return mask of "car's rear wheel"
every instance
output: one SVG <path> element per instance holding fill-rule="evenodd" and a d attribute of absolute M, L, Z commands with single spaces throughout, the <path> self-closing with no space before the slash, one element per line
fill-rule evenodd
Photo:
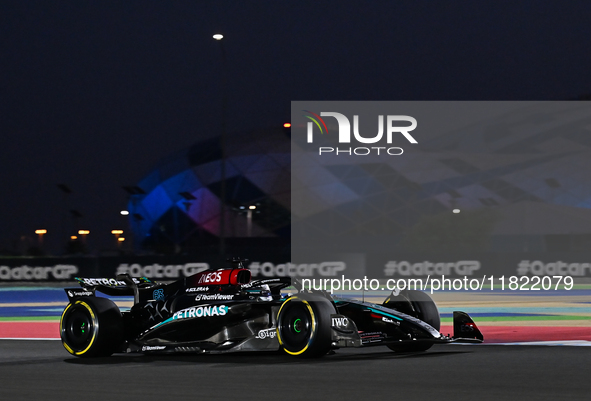
<path fill-rule="evenodd" d="M 277 319 L 277 331 L 278 339 L 284 351 L 291 355 L 303 357 L 318 357 L 327 353 L 331 347 L 331 314 L 335 313 L 334 305 L 324 297 L 310 294 L 298 294 L 287 299 L 280 308 Z"/>
<path fill-rule="evenodd" d="M 437 330 L 440 331 L 440 317 L 439 312 L 435 303 L 429 295 L 421 291 L 414 290 L 401 291 L 399 295 L 395 297 L 392 296 L 382 305 L 396 309 L 415 317 L 425 322 Z M 417 343 L 401 345 L 387 345 L 390 349 L 396 352 L 419 352 L 428 350 L 433 344 L 429 342 L 417 342 Z"/>
<path fill-rule="evenodd" d="M 60 322 L 60 331 L 62 343 L 68 352 L 75 356 L 82 357 L 89 357 L 108 356 L 117 351 L 123 342 L 122 317 L 119 309 L 110 299 L 95 297 L 84 297 L 75 300 L 67 306 L 62 314 Z"/>

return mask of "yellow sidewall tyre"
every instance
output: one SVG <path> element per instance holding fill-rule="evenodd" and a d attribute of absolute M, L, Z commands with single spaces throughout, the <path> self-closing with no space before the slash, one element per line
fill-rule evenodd
<path fill-rule="evenodd" d="M 123 342 L 122 318 L 119 308 L 109 299 L 97 297 L 81 297 L 68 304 L 61 316 L 60 323 L 60 334 L 63 346 L 71 354 L 78 357 L 93 357 L 108 356 L 119 350 Z"/>
<path fill-rule="evenodd" d="M 325 298 L 314 294 L 298 294 L 289 298 L 282 304 L 277 317 L 277 336 L 283 350 L 290 355 L 300 357 L 319 357 L 325 355 L 331 348 L 331 314 L 336 313 L 333 304 Z"/>

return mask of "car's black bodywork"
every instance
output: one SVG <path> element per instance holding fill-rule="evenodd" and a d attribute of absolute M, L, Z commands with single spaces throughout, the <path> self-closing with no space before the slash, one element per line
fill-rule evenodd
<path fill-rule="evenodd" d="M 301 290 L 294 294 L 282 294 L 282 290 L 292 285 L 292 280 L 288 277 L 250 281 L 250 271 L 236 261 L 234 268 L 205 271 L 169 284 L 155 283 L 145 278 L 135 279 L 123 274 L 115 279 L 76 278 L 83 288 L 66 288 L 70 302 L 63 313 L 60 323 L 62 343 L 71 354 L 82 357 L 110 355 L 115 352 L 154 352 L 165 353 L 196 352 L 275 351 L 282 349 L 290 355 L 321 356 L 335 348 L 386 345 L 394 351 L 424 351 L 436 343 L 467 342 L 482 342 L 482 335 L 468 315 L 462 312 L 454 312 L 454 337 L 446 336 L 439 332 L 439 315 L 435 305 L 428 295 L 414 291 L 403 291 L 390 297 L 381 305 L 333 297 L 322 291 L 309 292 Z M 134 303 L 129 311 L 120 312 L 116 305 L 108 299 L 94 296 L 97 291 L 112 296 L 122 295 L 134 297 Z"/>

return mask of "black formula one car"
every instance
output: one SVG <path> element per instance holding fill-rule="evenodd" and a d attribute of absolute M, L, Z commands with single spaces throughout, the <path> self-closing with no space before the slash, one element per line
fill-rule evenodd
<path fill-rule="evenodd" d="M 409 290 L 390 295 L 382 305 L 334 297 L 322 291 L 311 292 L 301 289 L 295 294 L 282 294 L 281 290 L 292 285 L 292 278 L 286 277 L 251 281 L 251 272 L 244 268 L 240 260 L 233 260 L 233 268 L 204 271 L 168 284 L 157 283 L 145 278 L 132 278 L 128 275 L 119 275 L 116 279 L 96 278 L 76 278 L 82 288 L 65 288 L 69 301 L 61 317 L 60 326 L 62 343 L 68 352 L 77 357 L 107 356 L 116 352 L 173 353 L 204 353 L 246 351 L 276 351 L 281 349 L 292 356 L 317 357 L 342 347 L 360 347 L 384 345 L 397 352 L 412 352 L 425 351 L 433 345 L 457 342 L 483 342 L 483 336 L 470 317 L 464 312 L 453 312 L 454 336 L 440 334 L 440 319 L 436 304 L 424 292 Z M 115 303 L 106 298 L 94 296 L 96 291 L 112 296 L 134 296 L 134 303 L 130 310 L 121 312 Z"/>

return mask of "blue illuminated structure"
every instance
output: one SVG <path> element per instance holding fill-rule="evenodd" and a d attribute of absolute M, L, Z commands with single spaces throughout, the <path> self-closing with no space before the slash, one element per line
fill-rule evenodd
<path fill-rule="evenodd" d="M 221 150 L 219 137 L 199 142 L 187 149 L 165 159 L 137 184 L 146 194 L 130 195 L 129 208 L 136 244 L 153 249 L 160 244 L 170 244 L 178 246 L 203 243 L 218 237 L 220 229 Z M 227 139 L 226 182 L 226 237 L 274 237 L 289 238 L 290 228 L 290 158 L 289 139 L 284 129 L 269 129 L 231 135 Z M 248 206 L 256 206 L 255 210 L 248 214 Z"/>

